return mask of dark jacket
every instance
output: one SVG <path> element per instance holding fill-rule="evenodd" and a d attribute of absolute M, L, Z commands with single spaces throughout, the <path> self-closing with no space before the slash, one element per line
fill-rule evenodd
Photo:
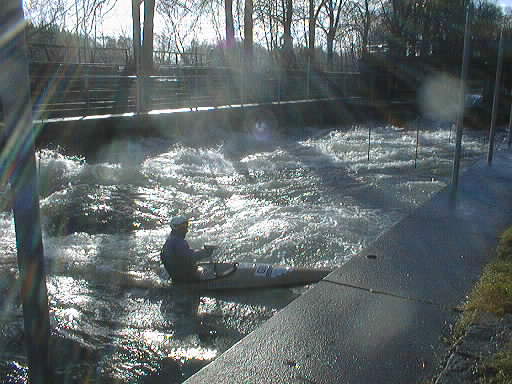
<path fill-rule="evenodd" d="M 196 259 L 197 261 L 200 257 L 200 251 L 196 251 L 192 250 L 182 234 L 176 233 L 173 231 L 168 237 L 161 251 L 161 261 L 174 282 L 184 282 L 197 281 L 198 279 Z"/>

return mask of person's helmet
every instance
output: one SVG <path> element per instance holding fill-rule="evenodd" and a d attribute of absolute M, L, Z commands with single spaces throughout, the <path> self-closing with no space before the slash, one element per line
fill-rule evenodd
<path fill-rule="evenodd" d="M 173 217 L 170 222 L 170 225 L 172 229 L 177 229 L 187 224 L 188 224 L 188 218 L 184 216 L 175 216 L 177 217 Z"/>

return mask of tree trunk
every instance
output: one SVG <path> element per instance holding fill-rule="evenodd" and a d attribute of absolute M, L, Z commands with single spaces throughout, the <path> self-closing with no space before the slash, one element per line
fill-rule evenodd
<path fill-rule="evenodd" d="M 327 46 L 327 59 L 328 67 L 331 71 L 332 70 L 333 62 L 333 58 L 334 38 L 334 34 L 330 33 L 328 33 L 326 38 Z"/>
<path fill-rule="evenodd" d="M 235 42 L 234 33 L 234 24 L 232 7 L 233 5 L 233 1 L 231 0 L 225 0 L 225 17 L 226 39 L 226 45 L 229 49 L 230 48 L 234 47 L 234 40 Z"/>
<path fill-rule="evenodd" d="M 142 69 L 144 74 L 148 75 L 153 73 L 153 51 L 154 29 L 154 16 L 155 0 L 144 0 L 144 22 L 143 31 L 142 54 Z"/>
<path fill-rule="evenodd" d="M 364 27 L 362 37 L 362 52 L 363 56 L 366 56 L 368 52 L 369 36 L 371 17 L 369 6 L 369 0 L 365 0 L 365 14 Z"/>
<path fill-rule="evenodd" d="M 308 44 L 309 56 L 312 62 L 313 60 L 314 62 L 315 48 L 315 40 L 316 22 L 314 4 L 314 0 L 309 0 L 309 21 L 308 40 Z"/>
<path fill-rule="evenodd" d="M 77 53 L 78 57 L 78 62 L 80 65 L 81 61 L 81 56 L 80 37 L 79 39 L 80 33 L 80 24 L 79 17 L 78 4 L 78 0 L 75 0 L 75 4 L 76 24 L 76 29 L 75 31 L 76 35 L 77 43 L 76 43 L 78 51 Z"/>
<path fill-rule="evenodd" d="M 246 68 L 249 69 L 252 63 L 253 55 L 253 0 L 245 0 L 244 19 L 244 48 Z"/>
<path fill-rule="evenodd" d="M 392 23 L 390 27 L 391 36 L 391 40 L 389 48 L 391 56 L 402 57 L 406 55 L 407 51 L 407 37 L 405 27 L 410 20 L 411 16 L 411 7 L 414 4 L 398 0 L 392 0 Z"/>
<path fill-rule="evenodd" d="M 292 20 L 293 14 L 293 4 L 292 0 L 286 0 L 286 6 L 284 22 L 283 41 L 283 55 L 284 63 L 283 63 L 285 67 L 289 67 L 293 66 L 294 62 L 293 53 L 293 41 L 291 33 Z"/>
<path fill-rule="evenodd" d="M 328 66 L 332 71 L 333 63 L 333 59 L 334 41 L 336 34 L 339 25 L 342 7 L 343 2 L 341 0 L 339 4 L 334 3 L 334 5 L 331 0 L 328 7 L 329 19 L 329 27 L 326 35 L 327 45 L 327 60 Z"/>
<path fill-rule="evenodd" d="M 137 61 L 140 56 L 141 40 L 140 16 L 140 7 L 139 0 L 132 0 L 132 9 L 133 33 L 132 37 L 133 51 L 133 64 L 136 66 Z"/>
<path fill-rule="evenodd" d="M 133 47 L 133 59 L 132 68 L 127 68 L 129 74 L 133 70 L 136 76 L 136 109 L 137 113 L 141 112 L 143 100 L 141 94 L 142 96 L 142 84 L 140 76 L 141 74 L 141 37 L 140 14 L 140 4 L 139 0 L 132 0 L 132 7 L 133 35 L 132 39 Z"/>
<path fill-rule="evenodd" d="M 142 61 L 143 87 L 143 103 L 142 107 L 146 111 L 151 108 L 151 99 L 152 91 L 151 86 L 152 84 L 149 75 L 153 74 L 153 49 L 154 27 L 154 16 L 155 0 L 144 0 L 144 21 L 143 30 L 142 53 Z"/>

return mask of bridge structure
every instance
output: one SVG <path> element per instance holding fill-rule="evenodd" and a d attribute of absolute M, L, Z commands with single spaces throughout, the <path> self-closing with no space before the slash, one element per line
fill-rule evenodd
<path fill-rule="evenodd" d="M 237 67 L 218 67 L 195 65 L 190 66 L 162 65 L 154 75 L 143 77 L 146 83 L 143 110 L 147 111 L 160 109 L 189 108 L 254 103 L 317 99 L 337 97 L 358 97 L 364 94 L 360 72 L 329 72 L 306 70 L 288 70 L 280 68 L 263 72 L 247 72 Z M 112 114 L 133 112 L 137 112 L 137 100 L 143 96 L 137 96 L 137 77 L 133 68 L 128 65 L 110 64 L 81 64 L 32 62 L 30 66 L 31 89 L 35 119 L 40 120 L 62 117 Z"/>

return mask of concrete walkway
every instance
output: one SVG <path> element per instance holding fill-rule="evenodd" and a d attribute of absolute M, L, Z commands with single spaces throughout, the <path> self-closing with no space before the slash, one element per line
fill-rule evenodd
<path fill-rule="evenodd" d="M 441 338 L 448 335 L 457 315 L 453 309 L 461 303 L 479 277 L 482 269 L 494 253 L 500 233 L 512 223 L 512 154 L 503 152 L 496 154 L 492 168 L 482 160 L 462 174 L 456 208 L 450 204 L 448 188 L 440 192 L 429 202 L 404 219 L 376 240 L 373 245 L 334 272 L 192 377 L 185 383 L 271 383 L 316 384 L 348 383 L 353 384 L 384 383 L 425 383 L 434 373 L 446 347 Z"/>

